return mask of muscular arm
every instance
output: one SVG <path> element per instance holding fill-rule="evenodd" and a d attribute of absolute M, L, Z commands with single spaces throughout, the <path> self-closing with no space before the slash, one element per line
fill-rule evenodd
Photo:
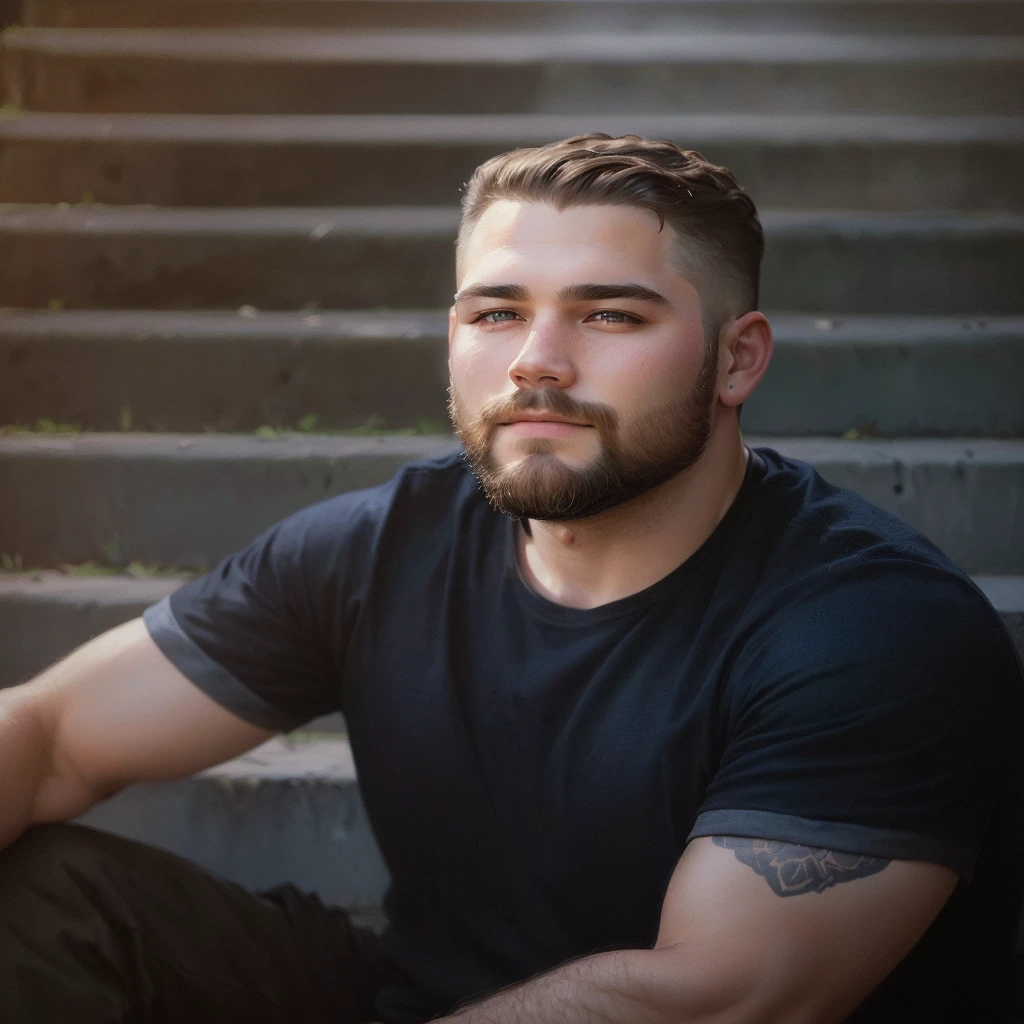
<path fill-rule="evenodd" d="M 77 816 L 97 801 L 132 782 L 180 777 L 232 758 L 270 737 L 273 732 L 250 724 L 221 707 L 189 681 L 159 650 L 140 617 L 98 636 L 29 682 L 0 692 L 0 850 L 32 824 L 61 821 Z"/>
<path fill-rule="evenodd" d="M 604 953 L 578 960 L 463 1010 L 448 1019 L 457 1024 L 690 1024 L 825 1024 L 842 1021 L 907 954 L 938 913 L 957 883 L 953 870 L 926 863 L 860 856 L 768 840 L 716 836 L 691 841 L 673 876 L 664 903 L 659 937 L 653 949 Z"/>

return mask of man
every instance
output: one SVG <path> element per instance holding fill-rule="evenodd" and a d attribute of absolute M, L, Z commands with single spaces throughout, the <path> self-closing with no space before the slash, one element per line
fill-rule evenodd
<path fill-rule="evenodd" d="M 450 314 L 451 411 L 465 454 L 409 465 L 387 485 L 330 499 L 291 515 L 202 577 L 0 699 L 0 944 L 0 1016 L 5 1021 L 456 1021 L 460 1024 L 944 1022 L 1004 1022 L 1021 895 L 1020 810 L 1021 675 L 1015 652 L 994 611 L 966 576 L 912 528 L 774 451 L 744 446 L 738 411 L 765 374 L 772 351 L 771 327 L 755 306 L 763 237 L 754 207 L 728 171 L 667 143 L 593 135 L 493 158 L 468 183 L 457 253 L 457 293 Z M 366 806 L 394 879 L 381 941 L 289 886 L 253 895 L 156 850 L 61 823 L 127 783 L 193 773 L 338 707 L 345 713 Z"/>

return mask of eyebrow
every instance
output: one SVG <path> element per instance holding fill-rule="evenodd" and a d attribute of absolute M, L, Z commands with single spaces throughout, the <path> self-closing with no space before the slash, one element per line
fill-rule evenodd
<path fill-rule="evenodd" d="M 564 302 L 580 302 L 610 299 L 631 299 L 656 303 L 662 305 L 671 305 L 670 301 L 663 295 L 639 283 L 608 284 L 593 283 L 567 285 L 557 293 L 557 300 Z M 455 301 L 470 298 L 490 298 L 511 301 L 523 302 L 528 300 L 529 292 L 524 286 L 516 284 L 483 284 L 471 285 L 455 294 Z"/>

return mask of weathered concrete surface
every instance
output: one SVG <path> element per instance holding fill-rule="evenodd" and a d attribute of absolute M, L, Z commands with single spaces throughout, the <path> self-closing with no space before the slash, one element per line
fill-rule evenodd
<path fill-rule="evenodd" d="M 141 615 L 143 610 L 180 586 L 180 579 L 137 579 L 127 576 L 104 578 L 74 578 L 55 571 L 48 571 L 35 574 L 0 572 L 0 650 L 3 654 L 0 664 L 0 687 L 15 685 L 26 681 L 93 637 Z"/>
<path fill-rule="evenodd" d="M 389 878 L 359 796 L 350 749 L 345 739 L 310 740 L 278 738 L 238 759 L 182 781 L 133 786 L 89 811 L 79 821 L 187 856 L 209 870 L 255 890 L 290 881 L 318 893 L 327 901 L 365 912 L 376 910 Z"/>
<path fill-rule="evenodd" d="M 145 30 L 29 29 L 10 34 L 2 41 L 8 95 L 27 110 L 71 112 L 240 114 L 565 113 L 830 113 L 859 112 L 952 115 L 989 114 L 1019 115 L 1024 108 L 1024 45 L 1018 37 L 827 36 L 805 33 L 575 33 L 359 32 L 178 29 Z"/>
<path fill-rule="evenodd" d="M 51 208 L 0 206 L 0 306 L 45 307 L 59 301 L 69 308 L 237 308 L 248 303 L 260 309 L 299 309 L 312 302 L 326 309 L 448 307 L 453 291 L 454 238 L 459 210 L 443 207 L 369 207 L 230 209 Z M 837 315 L 857 313 L 992 316 L 1024 313 L 1024 214 L 886 214 L 778 211 L 762 212 L 767 237 L 761 303 L 765 308 Z"/>
<path fill-rule="evenodd" d="M 359 0 L 168 0 L 32 0 L 26 24 L 65 27 L 255 26 L 358 27 L 401 27 L 435 29 L 578 29 L 580 25 L 621 30 L 739 29 L 744 30 L 821 30 L 829 32 L 953 33 L 1004 34 L 1024 32 L 1024 12 L 1014 0 L 913 0 L 836 2 L 829 0 L 593 0 L 578 2 L 535 2 L 529 0 L 382 0 L 372 3 Z"/>
<path fill-rule="evenodd" d="M 1007 437 L 1024 435 L 1024 389 L 1014 383 L 1024 380 L 1024 320 L 1014 318 L 810 317 L 772 315 L 776 345 L 769 373 L 742 411 L 744 430 L 778 435 L 841 434 L 852 428 L 869 429 L 884 436 Z"/>
<path fill-rule="evenodd" d="M 829 210 L 1019 210 L 1024 208 L 1024 117 L 918 117 L 871 114 L 620 114 L 606 112 L 573 114 L 337 115 L 28 114 L 0 119 L 0 201 L 18 203 L 79 202 L 85 193 L 102 203 L 174 206 L 323 206 L 335 204 L 451 204 L 478 164 L 498 153 L 592 131 L 671 139 L 729 167 L 760 206 Z"/>
<path fill-rule="evenodd" d="M 444 311 L 284 313 L 182 313 L 133 311 L 10 312 L 0 316 L 0 408 L 9 423 L 34 424 L 40 416 L 92 430 L 118 430 L 127 407 L 132 429 L 150 431 L 250 431 L 262 425 L 295 426 L 305 415 L 316 414 L 318 429 L 350 429 L 382 416 L 388 427 L 413 427 L 423 419 L 446 427 L 447 317 Z M 746 431 L 780 435 L 841 434 L 851 428 L 869 428 L 881 436 L 1024 436 L 1024 391 L 1013 383 L 1024 380 L 1024 318 L 824 317 L 772 314 L 776 348 L 769 373 L 742 413 Z"/>
<path fill-rule="evenodd" d="M 208 568 L 290 512 L 332 495 L 386 481 L 404 461 L 458 450 L 454 437 L 362 438 L 296 435 L 273 439 L 228 435 L 83 434 L 77 437 L 50 435 L 0 437 L 0 533 L 11 554 L 21 554 L 27 567 L 94 560 Z M 811 463 L 831 482 L 855 490 L 918 527 L 969 573 L 1024 573 L 1024 440 L 852 440 L 747 437 L 748 444 L 767 446 Z"/>
<path fill-rule="evenodd" d="M 297 309 L 312 303 L 325 308 L 436 307 L 452 300 L 454 271 L 454 240 L 459 211 L 446 208 L 378 208 L 195 210 L 118 208 L 53 210 L 39 207 L 0 207 L 0 247 L 9 257 L 0 262 L 0 305 L 46 307 L 52 298 L 78 308 L 124 307 L 177 309 L 236 308 L 249 303 L 261 309 Z"/>
<path fill-rule="evenodd" d="M 8 422 L 33 424 L 40 416 L 97 430 L 119 430 L 123 408 L 130 408 L 132 429 L 151 431 L 251 431 L 262 425 L 292 426 L 311 413 L 317 416 L 317 429 L 349 429 L 381 416 L 388 427 L 414 427 L 423 419 L 447 430 L 447 316 L 444 312 L 266 313 L 246 317 L 233 313 L 178 314 L 159 311 L 83 311 L 66 313 L 14 313 L 0 316 L 0 406 Z M 82 373 L 89 373 L 90 387 L 81 387 Z"/>
<path fill-rule="evenodd" d="M 292 511 L 338 493 L 383 483 L 408 461 L 457 450 L 457 442 L 452 437 L 341 437 L 293 435 L 276 439 L 237 435 L 193 435 L 93 434 L 72 438 L 58 436 L 0 437 L 0 534 L 12 554 L 22 554 L 25 567 L 104 560 L 103 551 L 115 552 L 114 565 L 134 561 L 186 568 L 207 568 Z"/>

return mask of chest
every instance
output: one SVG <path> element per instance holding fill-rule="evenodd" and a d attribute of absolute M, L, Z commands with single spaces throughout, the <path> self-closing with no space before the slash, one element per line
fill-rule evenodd
<path fill-rule="evenodd" d="M 721 740 L 718 708 L 720 645 L 709 644 L 699 621 L 681 606 L 582 627 L 544 621 L 495 594 L 475 601 L 437 601 L 430 629 L 399 631 L 396 624 L 413 609 L 400 607 L 374 617 L 377 628 L 353 648 L 345 683 L 347 716 L 364 797 L 383 844 L 394 834 L 407 844 L 437 830 L 473 836 L 467 855 L 476 856 L 491 846 L 521 851 L 522 860 L 554 886 L 591 874 L 597 883 L 617 872 L 636 871 L 639 853 L 671 868 L 680 854 L 713 772 Z M 399 639 L 381 643 L 381 631 Z"/>

